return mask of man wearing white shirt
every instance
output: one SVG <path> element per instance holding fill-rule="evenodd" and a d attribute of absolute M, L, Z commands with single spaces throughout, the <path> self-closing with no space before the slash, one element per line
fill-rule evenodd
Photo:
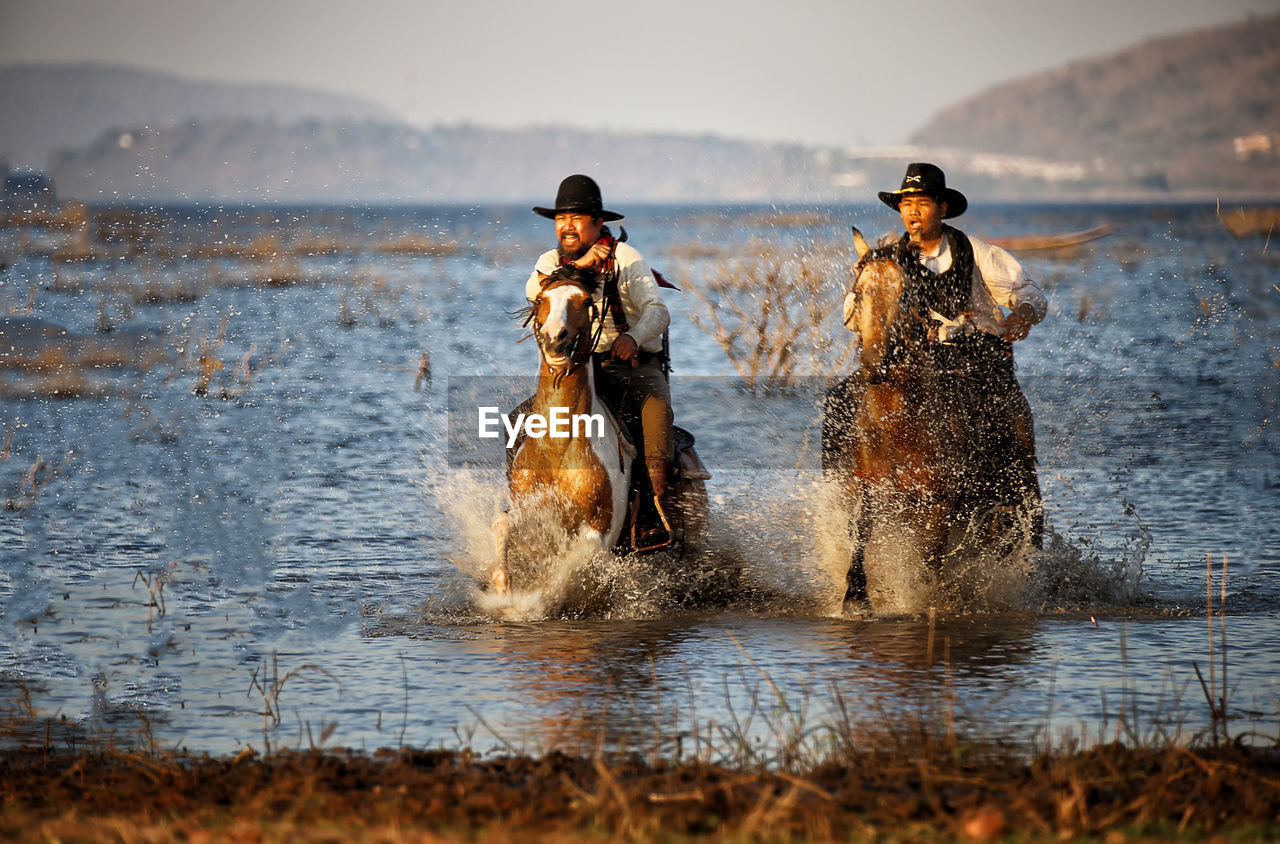
<path fill-rule="evenodd" d="M 914 247 L 917 260 L 931 286 L 930 316 L 940 324 L 937 338 L 945 342 L 980 331 L 1010 343 L 1026 338 L 1031 327 L 1043 320 L 1048 305 L 1045 296 L 1010 253 L 944 224 L 943 220 L 961 216 L 968 206 L 962 193 L 946 186 L 944 173 L 934 165 L 923 163 L 909 165 L 901 190 L 879 193 L 880 200 L 900 213 L 905 230 L 901 243 Z M 915 267 L 903 266 L 910 273 Z M 1006 316 L 1000 308 L 1011 311 Z M 965 272 L 971 264 L 974 271 Z"/>
<path fill-rule="evenodd" d="M 871 255 L 891 255 L 921 290 L 921 315 L 933 323 L 939 362 L 966 386 L 970 415 L 976 422 L 974 454 L 990 467 L 984 476 L 998 479 L 995 498 L 1010 508 L 1024 508 L 1031 521 L 1032 540 L 1038 548 L 1042 539 L 1043 517 L 1035 460 L 1034 431 L 1031 410 L 1014 376 L 1013 343 L 1023 339 L 1046 315 L 1047 299 L 1014 257 L 1005 250 L 971 237 L 942 221 L 963 215 L 968 202 L 962 193 L 946 186 L 944 172 L 931 163 L 910 163 L 899 190 L 878 193 L 882 202 L 899 212 L 905 231 L 900 239 L 872 251 Z M 839 442 L 843 421 L 860 400 L 862 385 L 857 375 L 838 384 L 828 395 L 823 455 L 824 468 L 832 468 L 841 451 Z M 851 298 L 844 303 L 846 325 L 853 307 Z"/>
<path fill-rule="evenodd" d="M 533 304 L 546 278 L 560 266 L 570 264 L 595 271 L 602 278 L 602 285 L 593 295 L 598 307 L 593 330 L 597 339 L 593 350 L 600 380 L 596 388 L 614 407 L 621 403 L 623 393 L 629 393 L 639 410 L 647 473 L 654 493 L 660 497 L 666 492 L 673 461 L 673 413 L 664 362 L 665 357 L 664 336 L 671 318 L 661 295 L 659 278 L 636 249 L 614 237 L 605 223 L 623 219 L 623 215 L 604 209 L 600 187 L 588 176 L 575 173 L 560 183 L 554 207 L 533 207 L 534 213 L 554 221 L 558 246 L 540 255 L 526 284 L 526 298 Z"/>

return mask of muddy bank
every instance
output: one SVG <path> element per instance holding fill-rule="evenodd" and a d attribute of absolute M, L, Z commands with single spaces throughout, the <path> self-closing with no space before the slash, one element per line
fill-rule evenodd
<path fill-rule="evenodd" d="M 513 841 L 517 840 L 760 841 L 1270 841 L 1280 834 L 1280 753 L 1244 747 L 1128 749 L 1115 744 L 1026 760 L 996 746 L 955 745 L 850 754 L 802 773 L 769 772 L 691 763 L 675 765 L 632 758 L 604 760 L 561 755 L 480 759 L 465 751 L 287 752 L 262 758 L 247 750 L 234 759 L 107 752 L 53 753 L 43 748 L 0 752 L 0 839 L 17 842 L 162 841 Z"/>

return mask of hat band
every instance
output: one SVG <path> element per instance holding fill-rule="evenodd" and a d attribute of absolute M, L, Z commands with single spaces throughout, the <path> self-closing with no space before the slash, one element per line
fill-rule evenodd
<path fill-rule="evenodd" d="M 903 188 L 891 193 L 896 196 L 915 195 L 923 195 L 937 199 L 943 196 L 947 190 L 943 189 L 936 189 L 932 190 L 928 188 L 910 187 L 912 188 Z"/>
<path fill-rule="evenodd" d="M 576 212 L 590 212 L 598 215 L 603 211 L 602 206 L 594 203 L 579 203 L 557 204 L 555 209 L 556 213 Z"/>

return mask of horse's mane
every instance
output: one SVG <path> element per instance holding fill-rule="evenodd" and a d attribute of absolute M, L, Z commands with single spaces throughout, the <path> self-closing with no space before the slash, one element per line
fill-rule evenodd
<path fill-rule="evenodd" d="M 600 279 L 596 270 L 582 267 L 572 264 L 567 264 L 558 267 L 541 281 L 541 286 L 543 290 L 555 285 L 567 283 L 574 284 L 582 288 L 589 294 L 594 294 L 600 285 Z"/>
<path fill-rule="evenodd" d="M 901 304 L 905 310 L 924 316 L 927 312 L 923 305 L 924 291 L 921 279 L 918 274 L 912 272 L 910 268 L 919 265 L 919 246 L 903 238 L 869 251 L 861 257 L 854 267 L 855 278 L 859 278 L 865 268 L 874 263 L 885 262 L 892 263 L 905 277 L 901 299 Z"/>
<path fill-rule="evenodd" d="M 860 274 L 866 265 L 878 261 L 888 261 L 898 265 L 905 273 L 907 268 L 913 262 L 918 261 L 919 247 L 905 238 L 893 241 L 870 250 L 863 255 L 855 265 L 854 269 L 855 277 Z"/>
<path fill-rule="evenodd" d="M 581 267 L 573 264 L 567 264 L 558 267 L 540 280 L 540 289 L 545 290 L 550 287 L 562 284 L 573 284 L 581 288 L 590 295 L 594 294 L 601 284 L 599 274 L 594 269 Z M 532 320 L 534 311 L 534 304 L 529 304 L 512 312 L 512 316 L 524 327 L 528 326 Z"/>

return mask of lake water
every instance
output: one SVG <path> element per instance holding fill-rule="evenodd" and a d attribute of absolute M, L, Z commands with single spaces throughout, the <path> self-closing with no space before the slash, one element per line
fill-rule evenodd
<path fill-rule="evenodd" d="M 495 602 L 476 591 L 489 524 L 503 496 L 496 460 L 470 460 L 450 447 L 450 380 L 531 375 L 536 354 L 512 318 L 534 257 L 552 242 L 551 224 L 522 208 L 161 209 L 156 242 L 340 236 L 349 247 L 269 269 L 303 278 L 291 286 L 248 283 L 261 269 L 235 257 L 185 254 L 65 264 L 48 257 L 62 234 L 13 229 L 0 230 L 0 303 L 21 310 L 34 289 L 33 315 L 105 339 L 139 328 L 172 358 L 146 368 L 90 371 L 103 396 L 72 399 L 18 397 L 22 374 L 0 370 L 9 387 L 0 409 L 8 440 L 0 476 L 0 636 L 0 696 L 89 733 L 215 753 L 270 746 L 471 746 L 478 750 L 662 744 L 685 753 L 748 738 L 769 754 L 795 729 L 844 720 L 873 724 L 942 701 L 995 732 L 1112 735 L 1120 718 L 1199 733 L 1210 721 L 1196 669 L 1221 693 L 1224 634 L 1230 730 L 1275 735 L 1280 711 L 1280 392 L 1280 248 L 1232 238 L 1207 206 L 979 206 L 958 221 L 968 233 L 992 238 L 1079 230 L 1109 222 L 1115 233 L 1066 257 L 1022 256 L 1051 298 L 1049 317 L 1016 349 L 1020 377 L 1034 409 L 1050 542 L 1015 599 L 912 619 L 832 613 L 833 576 L 819 546 L 832 527 L 818 491 L 818 378 L 799 379 L 786 390 L 747 390 L 722 348 L 689 319 L 709 312 L 691 292 L 669 292 L 677 422 L 692 431 L 711 473 L 713 549 L 698 565 L 738 573 L 731 594 L 714 606 L 682 607 L 679 578 L 653 560 L 613 562 L 614 600 L 589 612 L 561 613 L 552 594 Z M 677 286 L 700 285 L 741 257 L 776 249 L 806 256 L 832 309 L 821 329 L 835 356 L 850 340 L 837 315 L 847 273 L 848 225 L 877 236 L 897 221 L 884 207 L 807 208 L 637 207 L 624 222 L 634 245 Z M 435 251 L 373 248 L 411 236 L 450 246 Z M 1206 559 L 1214 563 L 1214 620 L 1206 615 Z M 422 352 L 430 352 L 431 378 L 414 387 Z M 213 369 L 199 395 L 201 342 Z M 147 303 L 134 293 L 147 285 L 168 292 Z"/>

